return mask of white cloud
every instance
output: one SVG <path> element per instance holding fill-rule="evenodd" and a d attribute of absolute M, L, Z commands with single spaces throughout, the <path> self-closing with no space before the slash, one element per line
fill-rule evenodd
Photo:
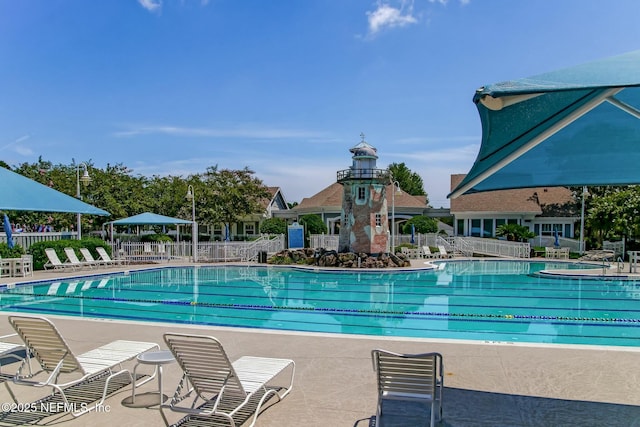
<path fill-rule="evenodd" d="M 162 6 L 162 0 L 138 0 L 139 3 L 142 7 L 151 12 L 159 12 Z"/>
<path fill-rule="evenodd" d="M 392 6 L 387 3 L 382 2 L 377 4 L 377 9 L 372 12 L 367 12 L 370 33 L 372 36 L 385 28 L 402 27 L 411 24 L 417 23 L 417 19 L 412 15 L 413 9 L 413 2 L 407 7 L 405 7 L 405 2 L 402 2 L 401 6 L 398 8 Z"/>
<path fill-rule="evenodd" d="M 34 154 L 34 152 L 31 148 L 23 146 L 16 146 L 15 148 L 15 152 L 23 156 L 30 156 Z"/>
<path fill-rule="evenodd" d="M 295 129 L 273 128 L 266 128 L 250 126 L 245 126 L 234 128 L 192 128 L 161 125 L 162 126 L 136 126 L 124 131 L 115 132 L 114 135 L 118 137 L 128 137 L 140 135 L 159 134 L 190 137 L 223 137 L 263 139 L 294 138 L 319 138 L 327 136 L 319 132 Z"/>
<path fill-rule="evenodd" d="M 31 149 L 28 148 L 21 145 L 21 143 L 26 141 L 31 138 L 31 135 L 26 134 L 16 139 L 1 147 L 0 146 L 0 150 L 4 150 L 8 148 L 14 146 L 13 150 L 19 154 L 25 155 L 29 155 L 33 153 Z"/>

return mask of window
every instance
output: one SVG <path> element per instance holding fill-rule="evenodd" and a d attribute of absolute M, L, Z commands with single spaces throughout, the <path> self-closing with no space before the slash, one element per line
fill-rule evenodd
<path fill-rule="evenodd" d="M 561 224 L 542 224 L 542 235 L 546 235 L 548 236 L 555 235 L 555 230 L 557 230 L 559 236 L 563 236 L 563 225 Z"/>
<path fill-rule="evenodd" d="M 464 229 L 464 225 L 465 221 L 462 219 L 458 219 L 457 222 L 457 235 L 462 236 L 466 235 L 464 234 L 465 230 Z"/>
<path fill-rule="evenodd" d="M 255 224 L 245 224 L 244 226 L 244 230 L 246 235 L 255 235 Z"/>
<path fill-rule="evenodd" d="M 363 187 L 358 187 L 358 200 L 365 200 L 365 188 Z"/>
<path fill-rule="evenodd" d="M 375 216 L 375 226 L 377 227 L 382 226 L 382 215 L 378 213 L 376 213 Z"/>
<path fill-rule="evenodd" d="M 481 220 L 479 219 L 472 219 L 471 222 L 471 236 L 478 237 L 480 237 L 481 233 Z"/>
<path fill-rule="evenodd" d="M 493 235 L 493 219 L 484 219 L 483 222 L 483 237 L 492 237 Z"/>

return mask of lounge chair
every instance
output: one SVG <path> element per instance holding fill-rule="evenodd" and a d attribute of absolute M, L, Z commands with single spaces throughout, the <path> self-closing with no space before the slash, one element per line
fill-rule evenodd
<path fill-rule="evenodd" d="M 79 248 L 80 252 L 84 259 L 84 262 L 90 265 L 99 266 L 106 266 L 109 264 L 105 261 L 101 260 L 96 260 L 91 253 L 87 248 Z"/>
<path fill-rule="evenodd" d="M 435 253 L 436 254 L 432 253 L 429 246 L 423 246 L 422 249 L 422 254 L 424 258 L 438 258 L 439 256 L 439 254 Z"/>
<path fill-rule="evenodd" d="M 97 265 L 94 261 L 94 263 L 84 262 L 79 260 L 76 254 L 74 249 L 70 247 L 67 247 L 63 249 L 68 260 L 71 264 L 76 266 L 76 267 L 82 269 L 80 268 L 87 267 L 92 268 Z"/>
<path fill-rule="evenodd" d="M 94 379 L 103 375 L 107 376 L 100 400 L 94 405 L 78 405 L 79 410 L 72 412 L 73 416 L 79 416 L 102 405 L 106 399 L 110 383 L 116 376 L 125 375 L 133 382 L 132 374 L 122 367 L 122 363 L 134 359 L 141 353 L 160 348 L 156 343 L 118 340 L 79 355 L 75 355 L 57 329 L 49 320 L 41 317 L 9 316 L 10 323 L 24 342 L 32 357 L 24 359 L 13 379 L 14 384 L 37 387 L 51 387 L 54 393 L 59 392 L 66 407 L 73 407 L 65 391 L 68 387 L 89 382 Z M 36 372 L 31 373 L 31 364 L 29 359 L 36 359 L 41 368 Z M 5 382 L 6 386 L 14 401 L 19 402 L 9 384 Z M 138 384 L 149 381 L 152 377 L 147 377 Z"/>
<path fill-rule="evenodd" d="M 231 426 L 235 426 L 238 420 L 233 420 L 244 413 L 249 417 L 254 414 L 251 426 L 255 424 L 263 403 L 273 396 L 279 400 L 283 398 L 291 391 L 295 370 L 294 360 L 245 356 L 231 363 L 219 341 L 213 337 L 207 336 L 168 333 L 163 336 L 165 341 L 184 373 L 174 395 L 168 403 L 160 406 L 161 413 L 165 423 L 170 424 L 164 411 L 169 410 L 198 417 L 199 421 L 204 417 L 222 417 L 228 420 Z M 288 368 L 291 372 L 287 387 L 271 387 L 267 384 Z M 190 404 L 179 404 L 183 399 L 192 397 Z"/>
<path fill-rule="evenodd" d="M 449 254 L 444 246 L 445 245 L 438 245 L 439 255 L 440 258 L 452 258 L 453 256 L 453 254 Z"/>
<path fill-rule="evenodd" d="M 44 265 L 45 269 L 51 268 L 56 269 L 75 269 L 77 266 L 68 262 L 64 262 L 66 263 L 61 262 L 56 252 L 53 248 L 46 248 L 45 253 L 48 259 L 48 260 Z"/>
<path fill-rule="evenodd" d="M 378 349 L 372 351 L 373 368 L 377 375 L 378 398 L 376 416 L 376 427 L 383 426 L 383 401 L 388 400 L 395 400 L 428 403 L 430 407 L 430 426 L 434 427 L 436 420 L 442 420 L 442 405 L 443 367 L 442 356 L 438 353 L 410 354 L 400 354 Z"/>
<path fill-rule="evenodd" d="M 0 336 L 0 361 L 6 358 L 12 358 L 17 360 L 15 361 L 22 361 L 24 358 L 17 355 L 16 353 L 26 350 L 24 344 L 11 342 L 6 340 L 8 338 L 15 337 L 18 335 L 14 333 L 2 336 Z M 1 362 L 0 364 L 0 371 L 1 369 Z"/>
<path fill-rule="evenodd" d="M 96 247 L 96 250 L 101 260 L 109 264 L 117 265 L 121 265 L 126 264 L 126 260 L 122 259 L 112 259 L 103 247 Z"/>

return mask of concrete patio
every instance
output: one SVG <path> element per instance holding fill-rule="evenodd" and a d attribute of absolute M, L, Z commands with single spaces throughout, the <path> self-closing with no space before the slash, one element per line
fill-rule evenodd
<path fill-rule="evenodd" d="M 409 353 L 436 351 L 444 356 L 445 377 L 443 426 L 640 426 L 640 351 L 636 348 L 509 344 L 494 342 L 461 342 L 284 332 L 102 320 L 79 319 L 48 316 L 56 325 L 74 351 L 80 353 L 117 339 L 158 342 L 163 349 L 162 334 L 168 331 L 210 335 L 220 339 L 232 360 L 244 355 L 290 358 L 297 364 L 293 392 L 282 401 L 267 407 L 258 418 L 257 426 L 370 426 L 376 409 L 376 388 L 370 353 L 374 347 Z M 139 408 L 126 403 L 131 394 L 131 385 L 108 397 L 106 409 L 110 412 L 93 412 L 75 419 L 63 412 L 41 419 L 38 424 L 78 426 L 145 426 L 164 425 L 157 406 L 143 407 L 156 401 L 158 397 L 144 394 L 157 389 L 157 381 L 152 381 L 139 389 Z M 177 364 L 165 365 L 163 380 L 165 395 L 173 392 L 181 374 Z M 44 393 L 25 387 L 14 388 L 22 404 L 32 402 Z M 0 315 L 0 334 L 12 332 L 5 312 Z M 38 272 L 28 280 L 58 277 L 58 273 Z M 11 399 L 5 387 L 0 387 L 0 403 L 10 403 Z M 398 417 L 392 425 L 413 426 L 415 422 Z M 15 372 L 16 364 L 2 365 L 3 374 Z M 0 422 L 0 425 L 18 425 L 14 423 Z"/>

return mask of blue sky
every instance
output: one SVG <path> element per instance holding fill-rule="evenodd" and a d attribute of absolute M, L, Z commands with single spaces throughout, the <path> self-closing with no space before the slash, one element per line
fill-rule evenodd
<path fill-rule="evenodd" d="M 337 171 L 351 166 L 349 149 L 359 142 L 361 131 L 378 151 L 380 168 L 399 161 L 421 175 L 433 207 L 448 206 L 449 175 L 469 171 L 480 146 L 481 126 L 472 98 L 475 90 L 483 85 L 537 74 L 639 49 L 640 31 L 640 3 L 636 0 L 597 1 L 593 0 L 422 0 L 406 1 L 332 0 L 125 0 L 96 1 L 74 0 L 0 0 L 0 158 L 11 165 L 36 161 L 39 156 L 54 163 L 71 164 L 72 160 L 91 161 L 99 167 L 122 162 L 140 175 L 183 175 L 204 172 L 209 165 L 235 169 L 249 166 L 266 185 L 281 187 L 288 201 L 301 201 L 334 182 Z"/>

